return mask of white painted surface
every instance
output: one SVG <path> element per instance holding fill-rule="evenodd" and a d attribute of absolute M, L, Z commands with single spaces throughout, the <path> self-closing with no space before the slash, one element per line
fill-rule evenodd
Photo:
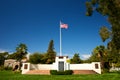
<path fill-rule="evenodd" d="M 110 72 L 114 71 L 112 72 L 116 71 L 120 71 L 120 68 L 116 67 L 112 68 L 111 67 Z"/>
<path fill-rule="evenodd" d="M 101 69 L 100 62 L 94 62 L 90 63 L 92 64 L 92 69 L 96 72 L 100 74 L 101 74 Z M 98 64 L 98 69 L 95 68 L 95 64 Z"/>
<path fill-rule="evenodd" d="M 55 63 L 51 64 L 37 64 L 23 63 L 22 74 L 23 74 L 30 70 L 58 70 L 59 68 L 58 67 L 59 65 L 57 64 L 61 61 L 64 61 L 64 70 L 92 70 L 100 74 L 101 74 L 101 71 L 100 62 L 96 62 L 81 64 L 71 64 L 67 63 L 68 58 L 66 57 L 60 58 L 59 60 L 59 57 L 56 57 Z M 26 64 L 30 65 L 28 66 L 29 68 L 28 69 L 24 69 L 24 65 Z M 95 65 L 96 64 L 98 64 L 98 68 L 96 70 Z"/>
<path fill-rule="evenodd" d="M 70 64 L 70 70 L 92 70 L 92 64 Z"/>
<path fill-rule="evenodd" d="M 39 70 L 51 70 L 55 67 L 54 66 L 53 64 L 31 64 L 31 65 L 30 69 Z"/>
<path fill-rule="evenodd" d="M 91 63 L 79 64 L 70 64 L 70 70 L 92 70 L 100 74 L 101 74 L 101 71 L 100 62 L 93 62 Z M 98 69 L 95 68 L 95 64 L 98 64 Z"/>
<path fill-rule="evenodd" d="M 30 63 L 23 63 L 23 65 L 21 69 L 22 70 L 22 74 L 24 74 L 30 70 Z M 23 67 L 27 64 L 28 65 L 27 69 L 26 69 Z"/>

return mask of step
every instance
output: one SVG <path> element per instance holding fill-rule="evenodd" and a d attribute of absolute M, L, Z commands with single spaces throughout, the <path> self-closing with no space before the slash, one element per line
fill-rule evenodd
<path fill-rule="evenodd" d="M 26 73 L 27 74 L 37 74 L 46 75 L 50 75 L 50 70 L 31 70 Z"/>
<path fill-rule="evenodd" d="M 26 73 L 27 74 L 37 74 L 46 75 L 50 75 L 50 70 L 31 70 Z M 73 70 L 73 74 L 97 74 L 95 71 L 91 70 Z"/>
<path fill-rule="evenodd" d="M 95 71 L 91 70 L 73 70 L 73 74 L 97 74 Z"/>

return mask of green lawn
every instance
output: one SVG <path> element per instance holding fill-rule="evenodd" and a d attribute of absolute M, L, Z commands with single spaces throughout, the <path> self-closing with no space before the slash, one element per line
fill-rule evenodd
<path fill-rule="evenodd" d="M 109 73 L 98 75 L 100 74 L 95 75 L 91 74 L 93 75 L 24 75 L 17 73 L 16 73 L 9 71 L 0 71 L 0 80 L 120 80 L 120 74 L 116 73 Z"/>

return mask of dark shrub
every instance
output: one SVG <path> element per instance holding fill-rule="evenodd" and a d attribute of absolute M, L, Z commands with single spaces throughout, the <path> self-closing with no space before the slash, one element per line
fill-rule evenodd
<path fill-rule="evenodd" d="M 73 71 L 71 70 L 66 70 L 65 73 L 67 75 L 72 75 L 73 73 Z"/>
<path fill-rule="evenodd" d="M 72 70 L 60 71 L 55 70 L 51 70 L 50 73 L 52 75 L 72 75 L 73 71 Z"/>
<path fill-rule="evenodd" d="M 50 74 L 55 75 L 57 75 L 57 70 L 50 70 Z"/>
<path fill-rule="evenodd" d="M 102 71 L 102 73 L 109 73 L 109 69 L 104 68 Z"/>
<path fill-rule="evenodd" d="M 0 66 L 0 71 L 4 70 L 4 66 Z"/>
<path fill-rule="evenodd" d="M 12 67 L 4 67 L 4 70 L 12 70 Z"/>

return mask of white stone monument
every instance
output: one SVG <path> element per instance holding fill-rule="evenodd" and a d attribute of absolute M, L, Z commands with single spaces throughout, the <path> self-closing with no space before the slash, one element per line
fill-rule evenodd
<path fill-rule="evenodd" d="M 69 67 L 69 63 L 67 61 L 69 60 L 68 56 L 56 56 L 55 62 L 57 70 L 59 71 L 63 71 L 71 69 Z"/>

